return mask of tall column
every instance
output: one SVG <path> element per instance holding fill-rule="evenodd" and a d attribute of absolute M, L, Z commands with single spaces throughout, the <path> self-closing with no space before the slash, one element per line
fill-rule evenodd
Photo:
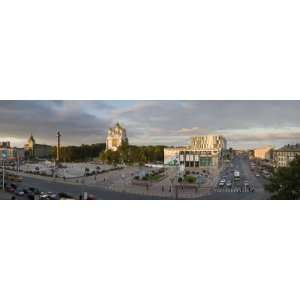
<path fill-rule="evenodd" d="M 60 160 L 60 142 L 61 134 L 58 130 L 57 135 L 57 150 L 56 161 L 59 162 Z"/>

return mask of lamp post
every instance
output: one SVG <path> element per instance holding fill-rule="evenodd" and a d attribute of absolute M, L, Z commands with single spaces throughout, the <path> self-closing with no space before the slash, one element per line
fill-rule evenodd
<path fill-rule="evenodd" d="M 2 167 L 2 188 L 4 192 L 5 189 L 5 159 L 7 158 L 7 154 L 6 153 L 2 153 L 3 166 Z"/>

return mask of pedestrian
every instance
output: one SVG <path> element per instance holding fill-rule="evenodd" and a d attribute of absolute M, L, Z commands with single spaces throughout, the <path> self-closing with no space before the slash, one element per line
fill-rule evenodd
<path fill-rule="evenodd" d="M 82 200 L 82 195 L 80 193 L 79 200 Z"/>

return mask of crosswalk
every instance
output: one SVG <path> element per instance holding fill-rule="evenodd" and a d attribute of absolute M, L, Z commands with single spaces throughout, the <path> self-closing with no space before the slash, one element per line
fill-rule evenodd
<path fill-rule="evenodd" d="M 251 188 L 250 189 L 247 187 L 240 187 L 242 188 L 236 187 L 229 188 L 225 187 L 216 187 L 214 191 L 217 192 L 222 193 L 220 192 L 231 193 L 250 193 L 254 190 Z"/>

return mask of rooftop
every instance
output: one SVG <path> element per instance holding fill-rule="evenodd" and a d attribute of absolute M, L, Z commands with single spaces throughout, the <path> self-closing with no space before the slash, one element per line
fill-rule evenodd
<path fill-rule="evenodd" d="M 296 143 L 298 144 L 292 145 L 289 144 L 282 147 L 276 150 L 277 151 L 300 151 L 300 144 Z"/>

